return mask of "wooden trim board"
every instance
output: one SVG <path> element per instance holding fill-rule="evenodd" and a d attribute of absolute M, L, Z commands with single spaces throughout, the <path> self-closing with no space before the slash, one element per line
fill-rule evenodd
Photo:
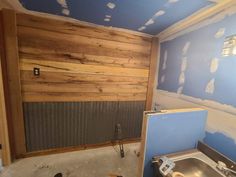
<path fill-rule="evenodd" d="M 1 61 L 0 62 L 0 143 L 2 146 L 2 155 L 3 165 L 9 165 L 11 162 L 11 155 L 10 148 L 9 137 L 8 130 L 7 115 L 6 111 L 5 98 L 3 82 L 2 67 Z M 1 59 L 1 57 L 0 55 L 0 61 Z M 1 159 L 1 154 L 0 157 Z"/>
<path fill-rule="evenodd" d="M 105 147 L 118 145 L 118 142 L 107 142 L 98 144 L 84 145 L 75 147 L 71 147 L 61 148 L 51 149 L 39 151 L 34 152 L 26 153 L 21 156 L 21 158 L 25 158 L 37 156 L 41 156 L 54 154 L 70 152 L 84 150 L 100 148 Z M 134 139 L 126 139 L 122 140 L 123 145 L 124 144 L 139 143 L 140 141 L 140 139 L 138 138 Z"/>
<path fill-rule="evenodd" d="M 231 7 L 231 6 L 236 4 L 236 1 L 234 0 L 222 0 L 217 3 L 217 4 L 213 6 L 202 10 L 192 15 L 177 23 L 176 23 L 165 30 L 156 35 L 160 40 L 161 42 L 168 38 L 169 37 L 178 33 L 188 28 L 205 20 L 227 8 Z"/>
<path fill-rule="evenodd" d="M 159 52 L 159 42 L 158 38 L 153 38 L 152 43 L 150 59 L 149 76 L 147 91 L 146 104 L 146 111 L 151 110 L 152 108 L 153 93 L 153 89 L 155 81 L 155 77 L 157 69 L 157 63 Z"/>
<path fill-rule="evenodd" d="M 9 94 L 7 99 L 9 99 L 10 105 L 11 116 L 11 120 L 13 124 L 14 144 L 15 144 L 14 149 L 16 155 L 24 154 L 26 152 L 25 141 L 25 135 L 23 115 L 22 100 L 21 92 L 20 75 L 19 59 L 18 52 L 17 28 L 16 23 L 16 16 L 15 11 L 11 10 L 3 9 L 2 11 L 4 39 L 5 52 L 6 58 L 5 57 L 7 76 L 7 83 L 9 87 Z"/>

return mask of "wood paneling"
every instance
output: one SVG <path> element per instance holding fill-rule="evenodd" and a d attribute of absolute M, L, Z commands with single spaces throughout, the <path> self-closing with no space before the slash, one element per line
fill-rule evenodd
<path fill-rule="evenodd" d="M 50 31 L 54 31 L 65 34 L 73 34 L 77 35 L 90 37 L 94 38 L 95 37 L 99 39 L 103 39 L 111 41 L 117 41 L 121 42 L 126 43 L 136 44 L 144 46 L 151 46 L 151 38 L 147 37 L 140 36 L 135 34 L 131 34 L 123 32 L 110 29 L 100 28 L 92 26 L 88 26 L 82 25 L 78 23 L 74 23 L 45 18 L 33 16 L 34 15 L 22 14 L 18 14 L 17 17 L 17 21 L 19 26 L 33 27 L 37 29 L 41 29 Z"/>
<path fill-rule="evenodd" d="M 28 102 L 38 102 L 43 101 L 47 102 L 62 101 L 130 101 L 134 100 L 145 101 L 146 97 L 148 83 L 150 59 L 151 42 L 151 38 L 131 34 L 110 29 L 98 28 L 72 23 L 54 20 L 23 14 L 17 14 L 19 52 L 23 101 Z M 33 76 L 33 68 L 40 68 L 40 76 Z"/>
<path fill-rule="evenodd" d="M 59 72 L 68 73 L 72 73 L 77 74 L 75 73 L 88 74 L 104 75 L 109 76 L 116 76 L 137 77 L 143 77 L 148 78 L 148 76 L 149 70 L 145 69 L 124 68 L 118 67 L 112 67 L 100 65 L 90 65 L 73 63 L 59 62 L 51 61 L 39 60 L 35 60 L 21 59 L 20 68 L 21 70 L 26 71 L 33 71 L 33 67 L 40 68 L 41 72 L 56 72 L 61 73 Z"/>
<path fill-rule="evenodd" d="M 21 70 L 21 76 L 22 82 L 29 82 L 35 79 L 35 82 L 40 83 L 47 83 L 45 82 L 54 83 L 65 83 L 63 84 L 72 83 L 76 83 L 80 84 L 87 83 L 87 84 L 92 83 L 98 83 L 96 82 L 103 83 L 112 83 L 110 84 L 117 82 L 121 84 L 143 85 L 147 85 L 148 78 L 144 77 L 136 77 L 116 76 L 112 76 L 112 77 L 104 75 L 85 74 L 77 73 L 72 73 L 60 72 L 60 75 L 56 72 L 42 72 L 40 76 L 36 78 L 33 74 L 33 72 L 31 71 L 25 71 Z"/>
<path fill-rule="evenodd" d="M 19 64 L 18 47 L 17 34 L 16 15 L 14 11 L 12 10 L 3 9 L 2 11 L 3 27 L 3 34 L 5 58 L 4 58 L 6 65 L 6 70 L 7 84 L 9 89 L 8 92 L 7 99 L 9 100 L 9 104 L 11 115 L 10 117 L 13 124 L 14 144 L 15 144 L 14 148 L 15 154 L 23 154 L 26 152 L 25 143 L 24 121 L 23 119 L 22 98 L 21 94 L 20 71 Z"/>

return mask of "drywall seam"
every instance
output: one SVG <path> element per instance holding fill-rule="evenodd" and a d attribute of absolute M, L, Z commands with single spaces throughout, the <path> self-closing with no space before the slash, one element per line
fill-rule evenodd
<path fill-rule="evenodd" d="M 113 30 L 127 33 L 139 36 L 152 38 L 154 36 L 152 35 L 136 31 L 125 29 L 114 27 L 109 27 L 95 24 L 71 18 L 72 17 L 61 16 L 50 14 L 40 12 L 32 11 L 26 9 L 22 6 L 18 0 L 0 0 L 0 11 L 3 7 L 4 8 L 12 9 L 18 12 L 29 14 L 41 17 L 46 17 L 52 19 L 64 21 L 78 24 L 88 26 L 100 28 Z"/>
<path fill-rule="evenodd" d="M 196 13 L 177 23 L 168 28 L 157 35 L 156 36 L 160 38 L 160 42 L 162 42 L 172 40 L 178 37 L 208 25 L 215 23 L 224 19 L 225 17 L 230 16 L 236 13 L 236 1 L 234 0 L 225 0 L 210 8 L 208 7 L 201 10 Z"/>
<path fill-rule="evenodd" d="M 137 29 L 140 31 L 142 31 L 146 29 L 147 27 L 148 26 L 154 24 L 156 19 L 161 16 L 165 14 L 166 13 L 164 10 L 160 10 L 156 12 L 144 25 Z"/>
<path fill-rule="evenodd" d="M 164 109 L 188 108 L 195 107 L 199 107 L 208 110 L 208 112 L 207 131 L 211 133 L 215 133 L 219 132 L 231 138 L 236 142 L 236 119 L 235 114 L 224 111 L 219 109 L 220 105 L 211 101 L 199 99 L 183 95 L 179 95 L 176 93 L 160 90 L 156 90 L 155 96 L 156 96 L 153 100 L 160 106 L 164 107 Z M 207 103 L 210 102 L 210 104 Z"/>

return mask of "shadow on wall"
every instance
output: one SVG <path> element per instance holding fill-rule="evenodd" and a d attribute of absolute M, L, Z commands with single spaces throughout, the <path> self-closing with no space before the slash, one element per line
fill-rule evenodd
<path fill-rule="evenodd" d="M 236 162 L 236 143 L 232 138 L 228 137 L 227 136 L 223 134 L 218 132 L 214 133 L 206 132 L 206 136 L 203 141 L 215 149 L 223 154 L 228 157 L 230 157 L 230 159 Z"/>

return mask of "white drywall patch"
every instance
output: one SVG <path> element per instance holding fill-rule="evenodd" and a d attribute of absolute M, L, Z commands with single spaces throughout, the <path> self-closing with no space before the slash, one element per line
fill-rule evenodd
<path fill-rule="evenodd" d="M 207 0 L 211 2 L 218 3 L 222 1 L 223 0 Z"/>
<path fill-rule="evenodd" d="M 161 10 L 159 10 L 159 11 L 155 13 L 152 17 L 152 18 L 149 19 L 145 24 L 145 26 L 148 26 L 153 24 L 156 22 L 154 20 L 159 17 L 165 14 L 165 11 Z"/>
<path fill-rule="evenodd" d="M 67 16 L 71 15 L 70 14 L 70 12 L 68 8 L 67 1 L 65 0 L 57 0 L 57 2 L 61 5 L 62 9 L 61 13 Z"/>
<path fill-rule="evenodd" d="M 156 18 L 165 14 L 165 11 L 163 10 L 161 10 L 157 12 L 154 16 L 155 18 L 156 16 Z"/>
<path fill-rule="evenodd" d="M 214 73 L 218 70 L 219 60 L 218 58 L 213 58 L 215 59 L 212 59 L 210 68 L 210 72 L 213 73 Z"/>
<path fill-rule="evenodd" d="M 179 84 L 181 85 L 185 83 L 185 73 L 183 72 L 182 71 L 179 77 Z"/>
<path fill-rule="evenodd" d="M 146 27 L 144 26 L 141 27 L 137 30 L 142 31 L 146 29 Z"/>
<path fill-rule="evenodd" d="M 186 55 L 190 47 L 191 43 L 191 42 L 188 41 L 188 43 L 187 41 L 183 48 L 182 53 L 184 55 Z"/>
<path fill-rule="evenodd" d="M 225 28 L 220 28 L 215 35 L 215 38 L 220 38 L 224 36 L 225 32 Z"/>
<path fill-rule="evenodd" d="M 182 59 L 181 70 L 182 72 L 186 71 L 187 67 L 187 57 L 185 57 Z"/>
<path fill-rule="evenodd" d="M 109 22 L 110 20 L 110 18 L 105 18 L 104 21 Z"/>
<path fill-rule="evenodd" d="M 164 57 L 163 65 L 162 66 L 162 70 L 165 70 L 167 67 L 167 54 L 168 56 L 167 50 L 165 50 Z"/>
<path fill-rule="evenodd" d="M 161 78 L 161 83 L 164 83 L 165 79 L 165 75 L 164 74 Z"/>
<path fill-rule="evenodd" d="M 182 94 L 183 90 L 183 86 L 180 86 L 177 91 L 177 94 Z"/>
<path fill-rule="evenodd" d="M 66 0 L 57 0 L 58 3 L 64 8 L 68 8 Z"/>
<path fill-rule="evenodd" d="M 232 55 L 236 55 L 236 46 L 235 46 L 232 53 L 234 54 Z"/>
<path fill-rule="evenodd" d="M 154 20 L 153 19 L 149 19 L 145 24 L 145 26 L 150 26 L 148 25 L 154 24 Z"/>
<path fill-rule="evenodd" d="M 111 9 L 114 9 L 116 6 L 116 4 L 109 2 L 108 4 L 107 2 L 107 7 Z"/>
<path fill-rule="evenodd" d="M 168 3 L 175 3 L 179 1 L 180 0 L 168 0 Z"/>
<path fill-rule="evenodd" d="M 70 15 L 70 11 L 67 9 L 62 9 L 62 14 L 67 15 L 67 16 Z"/>
<path fill-rule="evenodd" d="M 208 83 L 205 90 L 206 93 L 213 94 L 215 90 L 215 79 L 211 79 Z"/>

